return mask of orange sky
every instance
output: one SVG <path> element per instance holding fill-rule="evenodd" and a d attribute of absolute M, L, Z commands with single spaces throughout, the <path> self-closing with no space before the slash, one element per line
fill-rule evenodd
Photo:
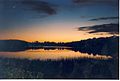
<path fill-rule="evenodd" d="M 65 22 L 63 23 L 52 23 L 41 25 L 37 24 L 39 25 L 34 24 L 36 25 L 28 25 L 28 27 L 19 27 L 19 29 L 15 28 L 11 30 L 7 31 L 4 31 L 4 34 L 0 34 L 0 39 L 17 39 L 29 41 L 29 42 L 36 41 L 45 42 L 43 41 L 58 42 L 66 42 L 75 41 L 84 40 L 90 38 L 92 38 L 97 37 L 95 38 L 102 37 L 107 37 L 112 35 L 104 33 L 100 34 L 102 33 L 96 34 L 90 34 L 85 31 L 78 31 L 77 29 L 78 27 L 86 25 L 87 26 L 93 25 L 96 24 L 91 22 L 89 23 L 90 22 L 78 23 L 80 24 L 76 23 Z"/>

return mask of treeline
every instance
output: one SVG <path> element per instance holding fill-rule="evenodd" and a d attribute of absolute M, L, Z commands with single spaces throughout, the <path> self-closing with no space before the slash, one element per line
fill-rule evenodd
<path fill-rule="evenodd" d="M 66 43 L 66 47 L 67 46 L 73 47 L 72 50 L 77 51 L 90 53 L 95 54 L 108 54 L 114 56 L 118 56 L 119 50 L 119 37 L 117 36 L 114 36 L 110 37 L 106 37 L 96 38 L 84 40 L 79 41 L 75 42 Z"/>
<path fill-rule="evenodd" d="M 34 41 L 36 42 L 31 42 L 30 45 L 35 46 L 65 46 L 66 43 L 62 42 L 57 42 L 59 43 L 46 41 L 44 42 Z"/>
<path fill-rule="evenodd" d="M 71 49 L 69 50 L 84 52 L 84 53 L 88 53 L 92 54 L 90 53 L 95 54 L 106 54 L 111 55 L 116 57 L 117 55 L 118 57 L 119 47 L 119 37 L 117 36 L 110 36 L 112 37 L 108 37 L 94 38 L 85 40 L 70 42 L 66 43 L 62 42 L 57 43 L 53 42 L 37 42 L 39 41 L 30 43 L 35 46 L 62 46 L 73 47 L 68 49 Z"/>

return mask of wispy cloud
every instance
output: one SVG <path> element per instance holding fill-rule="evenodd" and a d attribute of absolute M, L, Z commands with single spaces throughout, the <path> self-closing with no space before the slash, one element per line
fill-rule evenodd
<path fill-rule="evenodd" d="M 105 20 L 118 19 L 120 18 L 118 17 L 102 17 L 98 18 L 91 19 L 88 21 L 94 21 Z"/>
<path fill-rule="evenodd" d="M 119 0 L 72 0 L 73 2 L 73 3 L 81 5 L 85 5 L 85 6 L 97 4 L 104 4 L 115 7 L 118 7 Z"/>
<path fill-rule="evenodd" d="M 119 32 L 119 24 L 101 24 L 103 25 L 98 25 L 87 27 L 79 27 L 78 30 L 81 31 L 87 31 L 89 33 L 94 33 L 105 32 L 111 34 L 118 34 Z"/>
<path fill-rule="evenodd" d="M 115 3 L 119 1 L 117 0 L 73 0 L 74 3 L 107 3 L 107 2 L 111 3 L 115 2 Z"/>
<path fill-rule="evenodd" d="M 29 8 L 30 9 L 38 12 L 39 13 L 43 12 L 49 15 L 57 14 L 56 13 L 55 5 L 49 4 L 48 2 L 37 0 L 24 0 L 20 2 L 22 2 L 22 4 L 23 4 Z"/>

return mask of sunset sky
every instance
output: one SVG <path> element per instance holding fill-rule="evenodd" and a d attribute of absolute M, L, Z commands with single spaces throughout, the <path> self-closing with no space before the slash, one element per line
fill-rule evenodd
<path fill-rule="evenodd" d="M 78 31 L 79 26 L 80 27 L 83 27 L 97 25 L 113 23 L 118 23 L 118 0 L 0 0 L 0 39 L 17 39 L 29 41 L 47 41 L 62 42 L 75 41 L 82 40 L 95 37 L 105 37 L 113 35 L 105 32 L 103 33 L 95 33 L 91 34 L 86 32 L 88 31 Z"/>

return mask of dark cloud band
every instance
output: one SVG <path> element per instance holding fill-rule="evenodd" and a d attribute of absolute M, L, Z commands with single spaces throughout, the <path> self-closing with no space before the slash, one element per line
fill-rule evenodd
<path fill-rule="evenodd" d="M 40 1 L 32 0 L 23 0 L 22 3 L 23 4 L 32 10 L 37 11 L 39 13 L 43 12 L 48 14 L 49 15 L 56 14 L 56 11 L 54 7 L 56 7 L 54 5 L 50 4 L 47 2 L 42 1 L 38 0 Z"/>
<path fill-rule="evenodd" d="M 112 3 L 114 3 L 115 1 L 115 3 L 119 1 L 117 0 L 73 0 L 74 3 L 109 3 L 107 2 Z"/>
<path fill-rule="evenodd" d="M 97 4 L 95 5 L 102 4 L 106 4 L 107 6 L 111 6 L 116 8 L 117 10 L 119 8 L 118 3 L 119 5 L 119 0 L 72 0 L 74 4 L 87 6 L 89 5 L 93 5 Z"/>
<path fill-rule="evenodd" d="M 90 31 L 87 33 L 94 33 L 105 32 L 111 34 L 118 34 L 119 32 L 119 24 L 105 24 L 101 25 L 97 25 L 88 27 L 79 27 L 78 30 L 81 31 Z"/>
<path fill-rule="evenodd" d="M 91 19 L 88 21 L 94 21 L 105 20 L 118 19 L 120 18 L 118 17 L 103 17 L 99 18 Z"/>

